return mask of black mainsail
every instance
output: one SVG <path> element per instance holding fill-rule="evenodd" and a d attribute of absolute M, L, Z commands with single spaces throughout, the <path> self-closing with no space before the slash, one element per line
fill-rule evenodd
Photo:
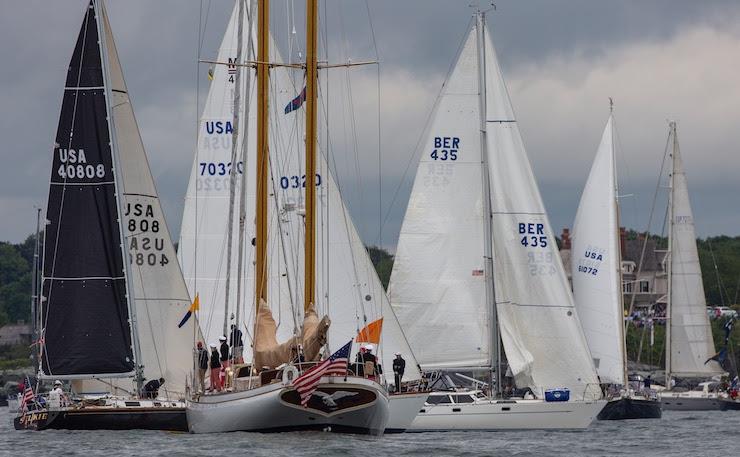
<path fill-rule="evenodd" d="M 47 210 L 46 242 L 44 248 L 43 289 L 41 312 L 42 342 L 41 373 L 46 376 L 74 378 L 130 376 L 135 370 L 121 233 L 116 181 L 101 46 L 94 2 L 91 1 L 83 22 L 69 67 L 55 144 Z"/>

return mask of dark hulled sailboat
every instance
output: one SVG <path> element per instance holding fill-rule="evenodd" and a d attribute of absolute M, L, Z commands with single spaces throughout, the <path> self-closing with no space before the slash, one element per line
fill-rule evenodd
<path fill-rule="evenodd" d="M 15 429 L 146 429 L 187 430 L 183 398 L 185 374 L 190 366 L 190 343 L 183 348 L 163 347 L 162 338 L 170 338 L 179 343 L 170 333 L 177 325 L 169 322 L 185 313 L 189 300 L 166 227 L 131 108 L 102 0 L 92 0 L 88 5 L 68 70 L 54 149 L 46 218 L 42 287 L 39 309 L 39 379 L 71 380 L 74 392 L 67 401 L 37 396 L 33 405 L 23 405 L 14 421 Z M 170 383 L 155 399 L 139 399 L 144 376 L 169 379 Z M 158 327 L 159 336 L 150 331 L 140 338 L 139 326 Z M 193 327 L 181 329 L 185 341 L 192 341 Z M 149 313 L 137 325 L 137 310 L 140 306 Z"/>

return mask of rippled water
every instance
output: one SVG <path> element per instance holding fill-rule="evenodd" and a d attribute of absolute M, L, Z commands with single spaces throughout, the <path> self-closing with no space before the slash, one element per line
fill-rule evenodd
<path fill-rule="evenodd" d="M 450 456 L 616 456 L 620 455 L 657 457 L 668 456 L 735 456 L 740 454 L 740 411 L 716 412 L 664 412 L 663 419 L 631 421 L 597 421 L 586 431 L 459 432 L 388 435 L 380 439 L 318 432 L 270 434 L 235 433 L 206 435 L 142 431 L 51 431 L 37 432 L 13 430 L 12 417 L 7 408 L 0 408 L 0 455 L 17 456 L 25 455 L 44 456 L 106 456 L 121 455 L 152 456 L 237 456 L 246 455 L 269 456 L 327 456 L 332 455 L 372 457 L 389 455 Z"/>

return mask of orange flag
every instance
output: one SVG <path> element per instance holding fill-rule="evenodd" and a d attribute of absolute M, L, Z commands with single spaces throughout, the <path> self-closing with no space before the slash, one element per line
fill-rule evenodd
<path fill-rule="evenodd" d="M 359 332 L 356 338 L 355 342 L 364 342 L 368 343 L 379 344 L 381 334 L 382 330 L 383 318 L 377 320 L 370 323 Z"/>

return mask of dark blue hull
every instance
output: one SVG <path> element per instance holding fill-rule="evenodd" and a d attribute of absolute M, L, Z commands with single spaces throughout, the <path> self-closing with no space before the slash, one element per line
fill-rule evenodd
<path fill-rule="evenodd" d="M 597 417 L 598 420 L 615 420 L 638 419 L 658 419 L 662 417 L 662 410 L 660 401 L 656 400 L 629 398 L 622 398 L 609 401 Z"/>

